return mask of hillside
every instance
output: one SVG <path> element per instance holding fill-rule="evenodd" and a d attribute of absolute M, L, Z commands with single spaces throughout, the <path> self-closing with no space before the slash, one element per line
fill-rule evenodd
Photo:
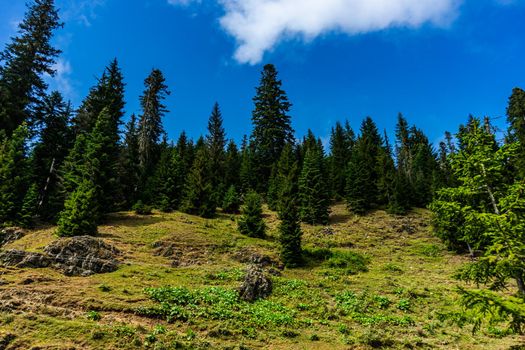
<path fill-rule="evenodd" d="M 473 336 L 468 328 L 460 329 L 440 320 L 439 313 L 453 306 L 456 282 L 450 276 L 467 259 L 447 253 L 436 238 L 432 237 L 428 223 L 429 213 L 421 209 L 405 217 L 393 217 L 380 210 L 362 218 L 348 214 L 342 204 L 332 208 L 330 228 L 304 225 L 304 245 L 308 259 L 305 268 L 278 270 L 278 247 L 275 239 L 277 220 L 273 212 L 265 212 L 270 234 L 265 240 L 243 237 L 237 231 L 234 217 L 223 215 L 207 220 L 179 213 L 140 216 L 130 213 L 114 214 L 99 230 L 103 240 L 119 249 L 122 266 L 115 272 L 84 277 L 67 277 L 52 269 L 0 268 L 0 349 L 157 349 L 196 348 L 336 349 L 380 347 L 394 348 L 487 349 L 508 349 L 524 340 L 517 337 L 498 338 L 498 330 Z M 234 290 L 240 285 L 247 264 L 241 263 L 255 254 L 273 262 L 273 292 L 269 299 L 250 303 L 237 300 Z M 186 298 L 187 302 L 180 302 L 172 322 L 167 322 L 158 305 L 145 294 L 145 288 L 162 286 L 185 287 L 172 290 L 173 300 Z M 38 252 L 55 239 L 53 226 L 34 230 L 3 248 Z"/>

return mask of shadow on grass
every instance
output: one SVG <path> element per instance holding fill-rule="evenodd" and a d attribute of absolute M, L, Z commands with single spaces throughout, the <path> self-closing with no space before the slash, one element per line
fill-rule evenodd
<path fill-rule="evenodd" d="M 346 213 L 336 213 L 338 214 L 334 214 L 330 215 L 329 220 L 329 224 L 342 224 L 346 223 L 350 221 L 350 219 L 354 217 L 354 214 Z"/>
<path fill-rule="evenodd" d="M 103 225 L 109 225 L 107 226 L 115 225 L 127 227 L 139 227 L 152 225 L 158 223 L 165 221 L 165 218 L 151 215 L 131 215 L 127 213 L 112 213 L 104 220 Z"/>

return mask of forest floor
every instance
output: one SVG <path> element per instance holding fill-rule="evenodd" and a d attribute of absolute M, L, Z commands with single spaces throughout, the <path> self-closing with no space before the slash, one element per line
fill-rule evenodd
<path fill-rule="evenodd" d="M 176 212 L 167 214 L 155 212 L 152 216 L 139 216 L 132 213 L 113 214 L 99 229 L 99 237 L 118 248 L 122 264 L 116 272 L 85 277 L 67 277 L 52 269 L 0 268 L 0 349 L 210 349 L 365 349 L 372 348 L 445 349 L 519 349 L 525 338 L 515 335 L 505 335 L 501 329 L 494 327 L 473 335 L 470 327 L 460 328 L 441 318 L 441 314 L 455 310 L 457 280 L 453 279 L 454 272 L 469 258 L 448 253 L 438 238 L 432 237 L 428 211 L 418 210 L 405 217 L 391 216 L 380 210 L 363 217 L 350 215 L 343 205 L 334 205 L 328 227 L 304 225 L 303 247 L 306 253 L 305 267 L 283 270 L 273 278 L 273 293 L 268 299 L 250 303 L 238 300 L 234 291 L 241 284 L 246 267 L 245 258 L 256 253 L 278 263 L 277 219 L 274 213 L 265 211 L 268 228 L 266 239 L 247 238 L 238 233 L 234 216 L 220 214 L 216 219 L 208 220 Z M 29 231 L 26 236 L 2 248 L 39 252 L 55 239 L 53 226 Z M 176 296 L 169 300 L 153 301 L 144 289 L 164 286 L 183 287 L 172 291 Z M 166 306 L 170 309 L 171 323 L 160 310 Z"/>

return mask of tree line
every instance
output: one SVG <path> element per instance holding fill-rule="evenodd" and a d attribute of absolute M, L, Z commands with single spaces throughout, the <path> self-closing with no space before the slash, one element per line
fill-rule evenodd
<path fill-rule="evenodd" d="M 149 206 L 165 212 L 177 210 L 208 218 L 214 216 L 219 209 L 226 213 L 243 213 L 239 220 L 239 230 L 246 235 L 263 238 L 266 229 L 262 216 L 262 202 L 278 213 L 281 223 L 279 227 L 283 261 L 290 267 L 301 263 L 301 223 L 324 225 L 328 224 L 331 202 L 344 200 L 351 211 L 359 215 L 381 207 L 394 214 L 403 214 L 415 207 L 430 207 L 435 231 L 451 249 L 480 256 L 459 275 L 463 279 L 489 285 L 493 289 L 504 289 L 508 280 L 514 280 L 521 295 L 509 302 L 486 290 L 476 293 L 464 291 L 464 302 L 483 311 L 490 305 L 497 305 L 499 315 L 512 318 L 515 325 L 521 327 L 524 317 L 517 305 L 525 294 L 524 194 L 525 154 L 525 92 L 518 88 L 513 91 L 507 111 L 509 128 L 503 140 L 498 140 L 489 119 L 470 118 L 455 136 L 446 132 L 444 141 L 435 150 L 422 130 L 410 124 L 402 114 L 398 115 L 394 143 L 390 142 L 386 131 L 381 132 L 371 117 L 365 117 L 356 134 L 348 122 L 337 122 L 332 129 L 328 150 L 311 130 L 301 139 L 296 138 L 290 115 L 291 105 L 274 65 L 264 65 L 253 102 L 252 130 L 239 145 L 227 137 L 219 104 L 213 106 L 205 135 L 193 141 L 184 131 L 171 143 L 163 127 L 163 120 L 169 113 L 165 100 L 170 91 L 162 72 L 154 68 L 144 82 L 144 89 L 140 99 L 141 113 L 130 116 L 125 124 L 125 81 L 117 59 L 110 62 L 76 110 L 57 90 L 50 92 L 43 76 L 55 74 L 52 67 L 61 52 L 50 44 L 54 32 L 62 26 L 53 0 L 34 0 L 30 5 L 16 35 L 0 54 L 0 224 L 30 227 L 38 220 L 56 223 L 59 236 L 95 234 L 105 215 L 117 211 L 134 209 L 142 211 Z"/>

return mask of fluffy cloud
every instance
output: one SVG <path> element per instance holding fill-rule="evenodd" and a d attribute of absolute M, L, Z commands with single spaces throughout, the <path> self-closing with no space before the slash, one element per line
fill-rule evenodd
<path fill-rule="evenodd" d="M 427 23 L 438 25 L 444 25 L 454 18 L 458 4 L 462 0 L 217 0 L 224 9 L 225 13 L 220 22 L 225 31 L 236 39 L 238 47 L 235 53 L 235 58 L 242 63 L 256 64 L 262 60 L 265 52 L 269 51 L 281 41 L 292 38 L 299 38 L 308 41 L 329 32 L 340 32 L 353 35 L 395 27 L 404 27 L 415 28 Z M 182 4 L 187 5 L 191 2 L 199 2 L 199 0 L 167 0 L 173 4 Z"/>

